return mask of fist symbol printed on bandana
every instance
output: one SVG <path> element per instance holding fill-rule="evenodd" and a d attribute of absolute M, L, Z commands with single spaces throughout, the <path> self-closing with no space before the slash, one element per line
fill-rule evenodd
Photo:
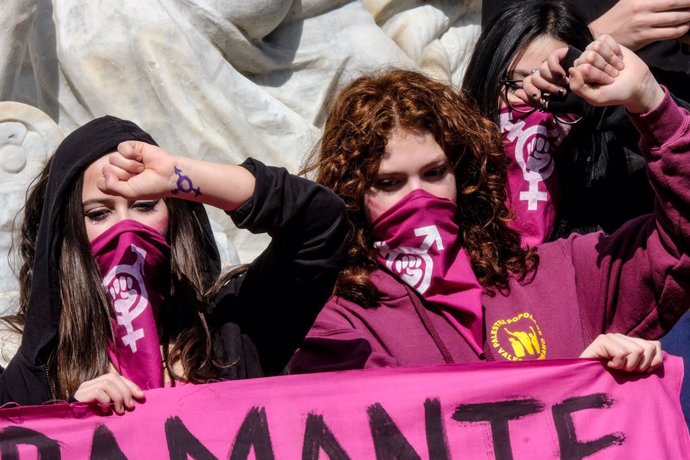
<path fill-rule="evenodd" d="M 137 351 L 137 340 L 144 338 L 144 329 L 136 328 L 134 323 L 137 317 L 143 313 L 149 305 L 148 296 L 144 282 L 142 270 L 146 255 L 146 251 L 132 244 L 129 249 L 135 254 L 135 259 L 131 264 L 123 263 L 112 267 L 102 282 L 113 299 L 113 310 L 118 324 L 125 327 L 125 334 L 121 337 L 124 344 L 130 347 L 133 354 Z"/>
<path fill-rule="evenodd" d="M 386 241 L 375 242 L 374 246 L 385 260 L 385 266 L 407 284 L 421 294 L 424 294 L 429 287 L 434 267 L 433 260 L 429 253 L 432 246 L 436 246 L 438 251 L 442 251 L 444 247 L 440 233 L 434 224 L 413 229 L 415 238 L 423 237 L 422 241 L 418 247 L 401 246 L 396 248 L 391 248 Z"/>
<path fill-rule="evenodd" d="M 423 278 L 425 269 L 427 264 L 423 257 L 417 254 L 399 254 L 393 264 L 392 271 L 398 275 L 405 283 L 414 288 L 417 289 Z"/>
<path fill-rule="evenodd" d="M 116 311 L 129 311 L 131 308 L 137 300 L 138 291 L 133 289 L 132 290 L 133 281 L 131 277 L 124 275 L 120 275 L 114 279 L 109 288 L 109 292 L 114 302 L 114 307 Z"/>
<path fill-rule="evenodd" d="M 550 140 L 545 135 L 545 133 L 537 132 L 531 140 L 531 152 L 528 150 L 522 154 L 527 157 L 526 167 L 528 171 L 540 172 L 544 171 L 544 175 L 547 175 L 546 168 L 552 163 L 552 157 L 550 153 L 551 145 Z M 549 172 L 546 177 L 551 174 Z"/>

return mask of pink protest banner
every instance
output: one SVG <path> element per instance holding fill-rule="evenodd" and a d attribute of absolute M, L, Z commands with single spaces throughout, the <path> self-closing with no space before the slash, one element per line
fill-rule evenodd
<path fill-rule="evenodd" d="M 600 363 L 586 360 L 565 360 L 480 364 L 370 370 L 270 378 L 153 390 L 147 392 L 146 402 L 123 416 L 102 416 L 97 408 L 81 404 L 25 407 L 0 410 L 0 453 L 3 458 L 48 458 L 211 459 L 366 459 L 421 458 L 524 459 L 565 458 L 686 459 L 690 451 L 690 435 L 680 412 L 679 391 L 682 378 L 682 361 L 667 355 L 663 368 L 652 374 L 608 373 Z"/>

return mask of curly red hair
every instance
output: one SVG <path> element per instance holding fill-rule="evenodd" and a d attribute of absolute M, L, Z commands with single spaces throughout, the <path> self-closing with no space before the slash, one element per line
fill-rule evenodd
<path fill-rule="evenodd" d="M 482 116 L 474 104 L 461 92 L 449 85 L 429 78 L 418 72 L 405 70 L 392 70 L 360 77 L 343 89 L 336 98 L 328 116 L 320 144 L 308 162 L 306 171 L 316 171 L 315 181 L 333 190 L 345 201 L 353 229 L 353 244 L 349 252 L 348 267 L 342 271 L 334 293 L 365 306 L 376 305 L 378 292 L 367 276 L 377 267 L 364 208 L 364 196 L 378 170 L 389 137 L 394 128 L 417 132 L 429 132 L 443 149 L 454 168 L 457 188 L 457 221 L 463 245 L 469 256 L 477 278 L 488 293 L 493 294 L 496 289 L 507 289 L 510 273 L 522 279 L 538 264 L 536 251 L 521 248 L 519 234 L 506 225 L 512 216 L 506 206 L 507 193 L 506 160 L 503 152 L 500 133 L 494 123 Z"/>

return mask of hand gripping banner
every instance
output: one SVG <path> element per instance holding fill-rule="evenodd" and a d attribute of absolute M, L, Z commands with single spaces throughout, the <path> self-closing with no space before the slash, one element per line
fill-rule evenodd
<path fill-rule="evenodd" d="M 681 359 L 666 355 L 663 367 L 651 374 L 609 372 L 596 360 L 560 360 L 396 368 L 278 377 L 147 390 L 146 401 L 124 416 L 102 415 L 100 408 L 80 403 L 0 409 L 0 452 L 2 459 L 42 458 L 215 459 L 511 459 L 563 458 L 568 459 L 682 459 L 690 453 L 690 436 L 680 411 L 679 394 L 682 377 Z"/>

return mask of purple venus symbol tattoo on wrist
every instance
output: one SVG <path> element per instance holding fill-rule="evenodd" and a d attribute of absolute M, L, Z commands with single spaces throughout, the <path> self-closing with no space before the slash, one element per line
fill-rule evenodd
<path fill-rule="evenodd" d="M 175 195 L 181 192 L 184 193 L 194 193 L 195 197 L 201 195 L 202 193 L 199 187 L 194 187 L 192 181 L 190 177 L 183 174 L 179 168 L 175 167 L 174 171 L 178 178 L 176 185 L 176 189 L 174 189 L 170 192 Z"/>

